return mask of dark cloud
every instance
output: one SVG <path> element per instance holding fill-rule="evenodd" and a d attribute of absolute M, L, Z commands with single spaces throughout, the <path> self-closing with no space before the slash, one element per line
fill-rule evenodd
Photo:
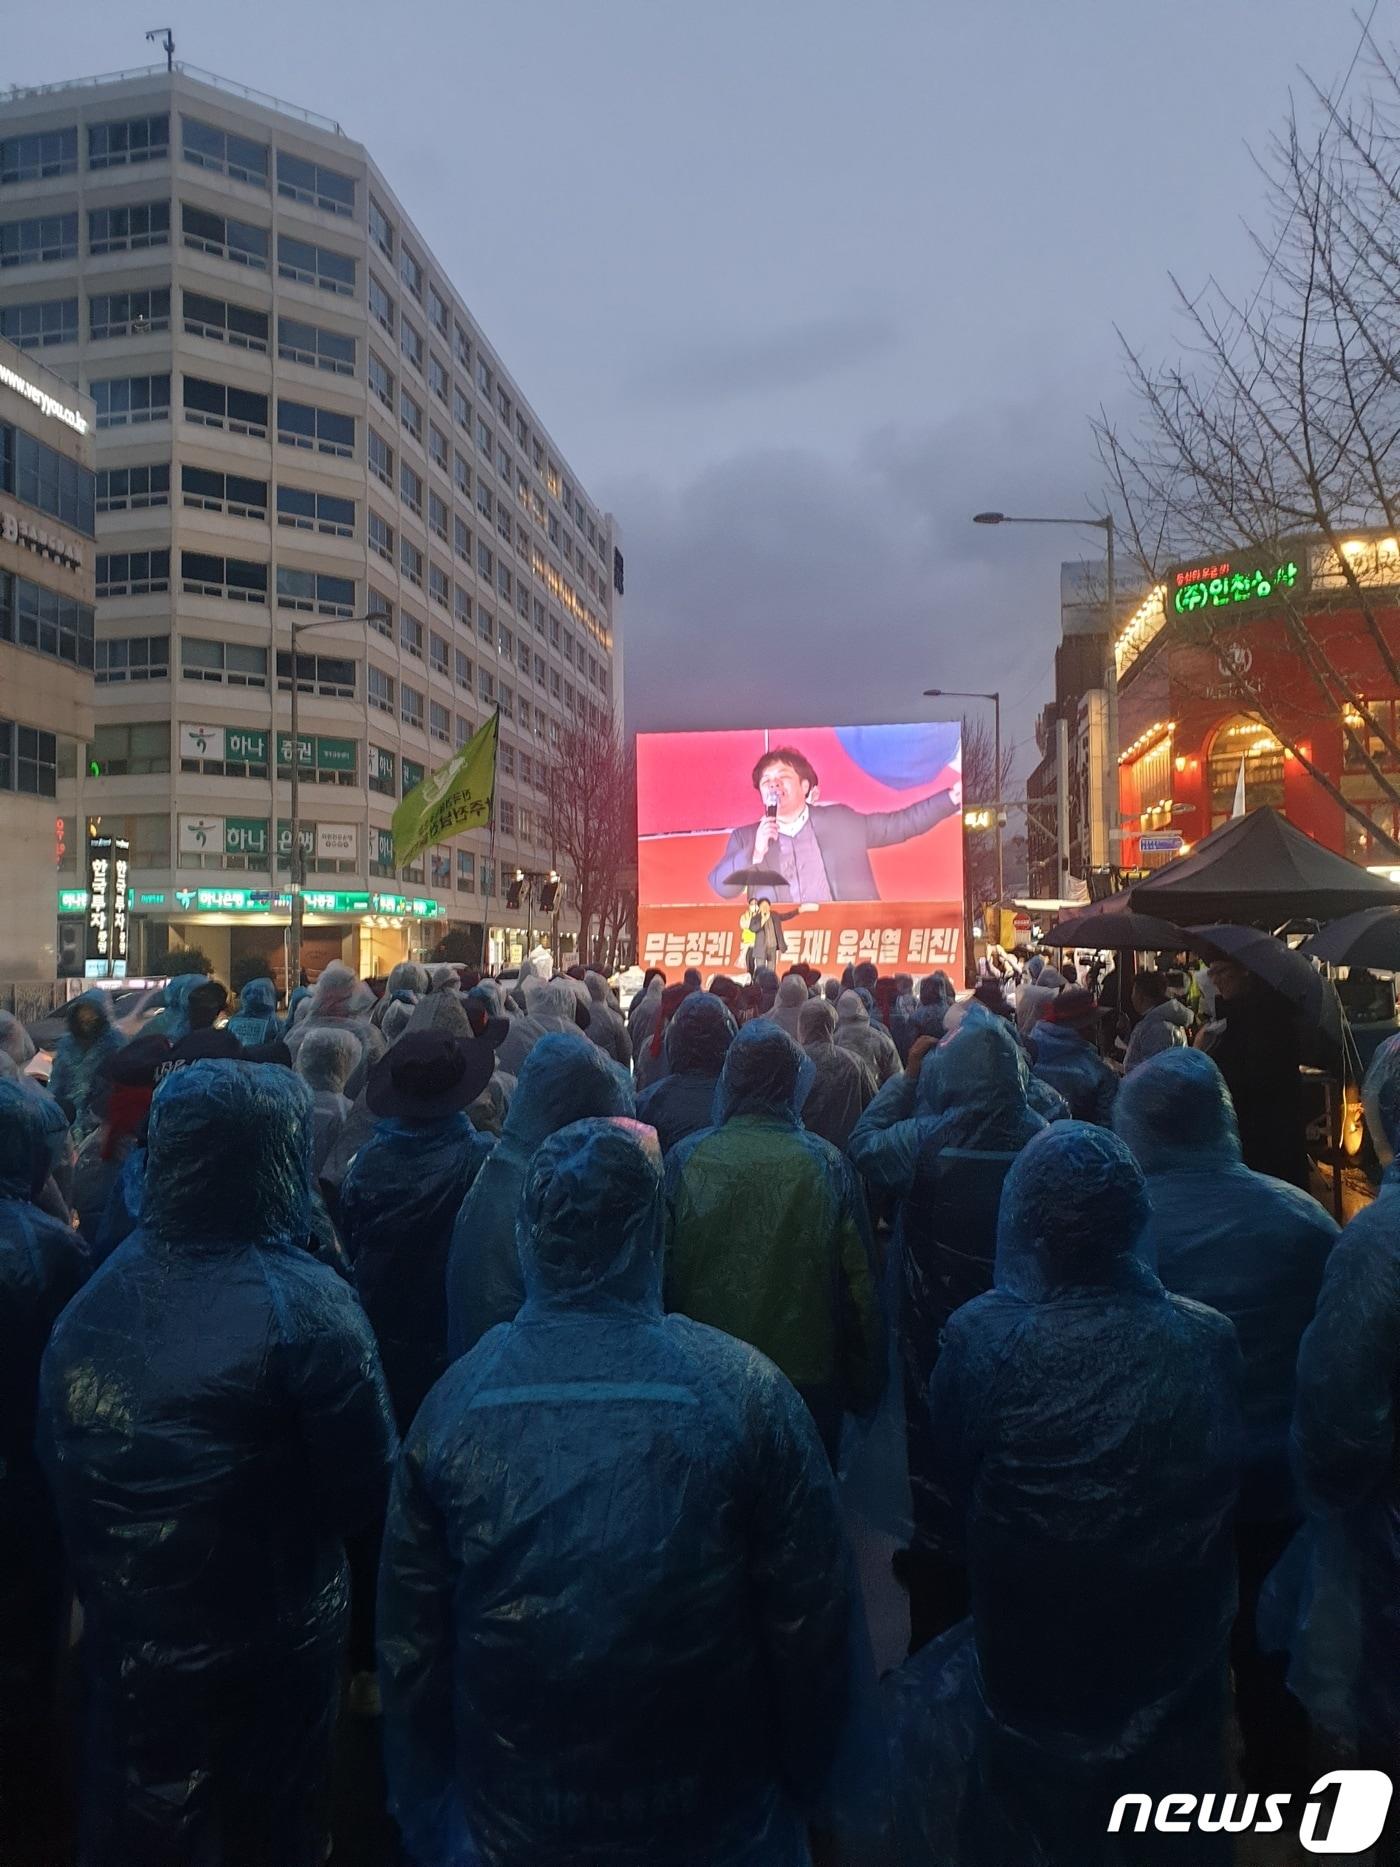
<path fill-rule="evenodd" d="M 637 367 L 623 386 L 635 400 L 675 404 L 706 403 L 776 393 L 810 386 L 880 357 L 894 347 L 899 335 L 894 321 L 881 315 L 837 315 L 801 322 L 762 334 L 733 334 L 676 346 Z"/>

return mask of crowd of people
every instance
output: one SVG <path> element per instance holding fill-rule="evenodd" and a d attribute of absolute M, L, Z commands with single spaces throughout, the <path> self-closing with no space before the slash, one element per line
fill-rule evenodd
<path fill-rule="evenodd" d="M 80 1867 L 318 1867 L 330 1855 L 332 1762 L 349 1721 L 376 1721 L 402 1859 L 423 1867 L 1083 1867 L 1156 1858 L 1163 1836 L 1108 1832 L 1120 1795 L 1303 1795 L 1329 1760 L 1389 1770 L 1400 1735 L 1400 1166 L 1343 1233 L 1307 1190 L 1294 1029 L 1284 1006 L 1234 963 L 1074 978 L 1040 957 L 961 994 L 944 974 L 647 975 L 627 1010 L 598 971 L 494 977 L 409 962 L 372 981 L 335 962 L 282 1006 L 273 980 L 171 979 L 158 1016 L 123 1034 L 97 988 L 73 998 L 45 1083 L 23 1025 L 0 1013 L 0 1519 L 0 1860 L 53 1866 L 70 1796 Z M 885 1533 L 909 1610 L 909 1656 L 877 1678 L 851 1533 Z M 1379 1050 L 1366 1082 L 1367 1115 L 1383 1161 L 1400 1145 L 1400 1038 Z M 1180 1858 L 1229 1859 L 1219 1824 Z"/>

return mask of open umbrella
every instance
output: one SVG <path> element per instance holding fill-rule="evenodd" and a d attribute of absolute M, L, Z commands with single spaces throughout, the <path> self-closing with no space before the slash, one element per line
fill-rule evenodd
<path fill-rule="evenodd" d="M 1388 972 L 1400 972 L 1400 907 L 1381 907 L 1354 913 L 1332 922 L 1309 938 L 1299 950 L 1308 956 L 1331 964 L 1366 967 Z"/>
<path fill-rule="evenodd" d="M 1076 914 L 1051 926 L 1041 944 L 1063 948 L 1071 946 L 1105 950 L 1159 952 L 1191 948 L 1193 944 L 1190 934 L 1170 921 L 1148 914 L 1122 908 L 1111 914 Z"/>
<path fill-rule="evenodd" d="M 1231 959 L 1275 991 L 1298 1011 L 1305 1036 L 1312 1034 L 1319 1042 L 1304 1047 L 1333 1065 L 1340 1060 L 1343 1047 L 1343 1015 L 1336 989 L 1298 949 L 1291 948 L 1273 935 L 1251 928 L 1233 925 L 1216 925 L 1190 929 L 1192 944 L 1207 954 Z"/>
<path fill-rule="evenodd" d="M 779 888 L 787 885 L 787 877 L 776 871 L 760 867 L 748 867 L 734 871 L 725 878 L 725 886 L 743 887 L 750 890 L 757 888 Z"/>

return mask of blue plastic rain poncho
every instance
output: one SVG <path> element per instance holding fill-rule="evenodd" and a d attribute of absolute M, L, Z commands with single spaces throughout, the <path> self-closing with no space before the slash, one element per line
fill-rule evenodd
<path fill-rule="evenodd" d="M 190 1032 L 189 997 L 197 987 L 209 983 L 208 976 L 195 973 L 183 973 L 169 979 L 163 989 L 161 1010 L 143 1026 L 142 1035 L 164 1036 L 172 1045 Z"/>
<path fill-rule="evenodd" d="M 518 1076 L 535 1046 L 546 1036 L 572 1034 L 580 1029 L 574 1012 L 577 1001 L 571 980 L 563 979 L 544 981 L 532 978 L 522 987 L 527 1015 L 514 1018 L 498 1052 L 501 1070 Z"/>
<path fill-rule="evenodd" d="M 637 1105 L 638 1119 L 656 1128 L 663 1152 L 668 1153 L 681 1139 L 711 1124 L 715 1093 L 726 1054 L 738 1030 L 733 1017 L 721 999 L 707 993 L 692 994 L 678 1007 L 663 1038 L 668 1073 L 639 1095 Z"/>
<path fill-rule="evenodd" d="M 824 999 L 813 999 L 803 1006 L 799 1022 L 799 1039 L 814 1071 L 811 1087 L 801 1107 L 804 1127 L 844 1152 L 857 1122 L 877 1091 L 873 1073 L 855 1052 L 835 1046 L 836 1016 L 834 1006 Z"/>
<path fill-rule="evenodd" d="M 241 990 L 238 1012 L 227 1020 L 226 1027 L 245 1048 L 253 1048 L 274 1042 L 281 1034 L 281 1024 L 276 1015 L 276 986 L 272 979 L 259 977 L 251 980 Z"/>
<path fill-rule="evenodd" d="M 447 1265 L 448 1355 L 453 1359 L 469 1350 L 490 1328 L 514 1317 L 525 1295 L 516 1241 L 516 1218 L 529 1160 L 542 1141 L 565 1125 L 592 1116 L 631 1116 L 635 1107 L 632 1087 L 624 1072 L 578 1031 L 544 1036 L 535 1043 L 524 1062 L 499 1141 L 479 1172 L 457 1215 Z"/>
<path fill-rule="evenodd" d="M 130 1867 L 133 1862 L 270 1862 L 319 1867 L 325 1845 L 323 1804 L 349 1605 L 343 1539 L 375 1521 L 384 1508 L 396 1441 L 372 1333 L 352 1290 L 300 1248 L 307 1231 L 311 1093 L 286 1069 L 210 1059 L 171 1074 L 155 1093 L 141 1225 L 68 1305 L 42 1369 L 40 1443 L 82 1609 L 89 1706 L 83 1816 L 84 1867 Z"/>
<path fill-rule="evenodd" d="M 416 1867 L 807 1867 L 803 1812 L 823 1813 L 852 1700 L 854 1604 L 837 1500 L 820 1446 L 796 1395 L 769 1362 L 741 1343 L 661 1309 L 661 1190 L 654 1139 L 635 1124 L 587 1121 L 555 1134 L 533 1156 L 520 1225 L 527 1298 L 515 1322 L 492 1331 L 446 1373 L 420 1410 L 398 1466 L 383 1553 L 378 1628 L 390 1800 Z"/>
<path fill-rule="evenodd" d="M 1055 1125 L 1024 1148 L 1005 1183 L 998 1230 L 995 1288 L 951 1316 L 929 1393 L 934 1439 L 960 1522 L 970 1576 L 976 1663 L 967 1678 L 977 1706 L 963 1858 L 968 1867 L 1065 1867 L 1156 1858 L 1138 1841 L 1109 1856 L 1105 1826 L 1115 1797 L 1131 1790 L 1221 1790 L 1228 1646 L 1236 1598 L 1231 1533 L 1239 1444 L 1239 1354 L 1231 1324 L 1210 1309 L 1166 1293 L 1138 1252 L 1148 1204 L 1140 1172 L 1115 1136 L 1084 1124 Z"/>
<path fill-rule="evenodd" d="M 1027 1101 L 1028 1067 L 1004 1020 L 983 1013 L 969 1019 L 936 1051 L 925 1055 L 917 1079 L 903 1073 L 880 1091 L 852 1132 L 849 1150 L 852 1163 L 871 1185 L 894 1193 L 899 1201 L 892 1267 L 908 1433 L 908 1456 L 916 1541 L 926 1548 L 947 1543 L 947 1507 L 936 1482 L 937 1463 L 929 1437 L 926 1396 L 944 1327 L 955 1309 L 992 1287 L 998 1208 L 1004 1182 L 1020 1150 L 1046 1126 Z"/>
<path fill-rule="evenodd" d="M 34 1205 L 49 1171 L 47 1137 L 39 1100 L 15 1082 L 0 1082 L 0 1755 L 8 1759 L 27 1732 L 44 1732 L 57 1651 L 63 1592 L 62 1559 L 54 1514 L 33 1450 L 40 1361 L 53 1323 L 82 1282 L 88 1268 L 78 1235 Z"/>
<path fill-rule="evenodd" d="M 67 1032 L 58 1044 L 49 1081 L 49 1093 L 70 1118 L 75 1137 L 81 1139 L 98 1125 L 99 1115 L 91 1103 L 104 1060 L 126 1041 L 112 1026 L 110 995 L 94 987 L 78 995 L 66 1008 Z M 89 1036 L 79 1036 L 78 1027 L 90 1012 L 96 1019 L 96 1028 Z"/>
<path fill-rule="evenodd" d="M 1330 1256 L 1314 1318 L 1300 1344 L 1293 1436 L 1294 1463 L 1309 1521 L 1270 1583 L 1274 1598 L 1261 1614 L 1261 1631 L 1272 1645 L 1291 1647 L 1289 1686 L 1306 1707 L 1315 1726 L 1368 1762 L 1393 1771 L 1400 1716 L 1400 1168 L 1393 1157 L 1400 1142 L 1400 1042 L 1392 1038 L 1377 1051 L 1366 1077 L 1365 1096 L 1377 1150 L 1388 1160 L 1377 1200 L 1348 1223 Z"/>
<path fill-rule="evenodd" d="M 1070 1026 L 1056 1024 L 1043 1015 L 1035 1026 L 1032 1041 L 1034 1074 L 1064 1097 L 1074 1119 L 1109 1127 L 1119 1079 L 1091 1042 Z"/>
<path fill-rule="evenodd" d="M 881 1086 L 899 1074 L 901 1064 L 898 1051 L 893 1039 L 883 1025 L 871 1019 L 870 1011 L 873 1001 L 870 994 L 861 990 L 843 991 L 837 1002 L 837 1028 L 834 1040 L 838 1047 L 852 1051 L 871 1071 Z"/>
<path fill-rule="evenodd" d="M 341 1189 L 340 1228 L 354 1268 L 357 1288 L 376 1335 L 395 1417 L 405 1431 L 426 1394 L 448 1365 L 445 1287 L 447 1259 L 458 1211 L 492 1148 L 491 1140 L 477 1132 L 466 1113 L 459 1112 L 431 1121 L 381 1119 L 369 1141 L 357 1152 Z"/>
<path fill-rule="evenodd" d="M 1243 1406 L 1246 1434 L 1241 1486 L 1241 1517 L 1248 1522 L 1288 1518 L 1295 1510 L 1287 1450 L 1299 1342 L 1312 1316 L 1337 1225 L 1315 1200 L 1295 1187 L 1244 1168 L 1232 1105 L 1220 1071 L 1201 1050 L 1171 1049 L 1150 1058 L 1126 1078 L 1115 1105 L 1114 1125 L 1147 1176 L 1151 1213 L 1141 1251 L 1169 1290 L 1210 1305 L 1235 1323 L 1244 1362 Z"/>
<path fill-rule="evenodd" d="M 633 1060 L 632 1042 L 626 1023 L 615 1006 L 605 977 L 598 972 L 588 971 L 584 981 L 590 1003 L 587 1031 L 590 1038 L 624 1068 L 630 1068 Z"/>
<path fill-rule="evenodd" d="M 808 1402 L 829 1451 L 836 1447 L 843 1413 L 869 1414 L 884 1386 L 883 1323 L 874 1279 L 865 1198 L 846 1160 L 829 1144 L 803 1130 L 799 1113 L 814 1067 L 780 1027 L 765 1021 L 744 1026 L 729 1048 L 715 1099 L 714 1127 L 689 1136 L 666 1158 L 669 1228 L 666 1279 L 667 1305 L 756 1346 L 776 1362 Z"/>

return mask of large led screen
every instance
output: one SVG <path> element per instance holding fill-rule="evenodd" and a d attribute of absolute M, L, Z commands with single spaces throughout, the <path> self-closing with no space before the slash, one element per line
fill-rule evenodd
<path fill-rule="evenodd" d="M 885 970 L 954 970 L 960 963 L 963 907 L 960 728 L 956 722 L 906 725 L 781 728 L 639 735 L 638 743 L 640 959 L 646 965 L 742 973 L 756 961 L 783 969 L 801 961 L 827 973 L 868 958 Z"/>

